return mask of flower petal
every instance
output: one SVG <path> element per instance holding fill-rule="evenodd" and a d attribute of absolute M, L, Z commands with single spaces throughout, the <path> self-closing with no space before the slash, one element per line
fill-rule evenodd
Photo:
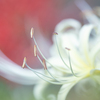
<path fill-rule="evenodd" d="M 62 21 L 56 26 L 55 31 L 58 32 L 59 35 L 57 36 L 58 38 L 58 42 L 57 40 L 58 44 L 59 50 L 61 53 L 62 57 L 66 57 L 65 56 L 67 57 L 67 54 L 65 50 L 65 47 L 67 47 L 71 49 L 71 55 L 70 53 L 71 57 L 71 63 L 73 61 L 76 66 L 81 66 L 82 69 L 82 66 L 86 66 L 82 60 L 80 56 L 80 54 L 78 54 L 79 50 L 78 53 L 76 49 L 78 48 L 79 44 L 77 36 L 77 34 L 81 26 L 81 24 L 77 21 L 73 19 L 66 19 Z M 56 44 L 53 45 L 53 50 L 50 50 L 53 52 L 50 52 L 54 55 L 57 54 L 55 55 L 60 55 L 56 52 L 58 52 L 56 48 L 55 50 Z M 75 30 L 67 31 L 69 30 L 65 31 L 67 30 L 65 29 L 69 27 L 73 27 Z M 53 38 L 55 44 L 55 40 L 56 41 L 54 37 Z M 64 34 L 65 33 L 67 34 Z"/>
<path fill-rule="evenodd" d="M 0 52 L 0 76 L 1 76 L 9 80 L 17 83 L 22 84 L 28 85 L 35 84 L 39 79 L 33 72 L 27 69 L 25 69 L 23 70 L 21 66 L 18 65 L 5 56 L 2 52 L 1 50 Z M 42 70 L 37 70 L 40 71 Z"/>
<path fill-rule="evenodd" d="M 59 23 L 57 25 L 55 29 L 55 32 L 57 32 L 59 36 L 57 41 L 59 45 L 62 45 L 62 39 L 63 41 L 62 37 L 65 33 L 67 35 L 68 34 L 69 36 L 70 33 L 76 35 L 78 32 L 81 26 L 80 22 L 76 21 L 78 20 L 72 19 L 65 19 L 63 20 Z M 55 34 L 53 37 L 54 44 L 51 49 L 50 51 L 52 55 L 57 55 L 56 51 L 57 53 L 57 49 L 54 47 L 56 47 L 55 40 L 56 42 L 55 38 Z M 61 48 L 59 48 L 61 52 L 63 52 Z M 77 43 L 75 41 L 72 43 Z M 71 28 L 71 29 L 70 30 L 70 28 Z"/>
<path fill-rule="evenodd" d="M 55 73 L 56 72 L 57 75 L 63 75 L 63 74 L 72 74 L 71 69 L 70 70 L 69 59 L 64 58 L 64 60 L 68 64 L 68 67 L 66 66 L 65 65 L 59 56 L 52 57 L 47 60 L 54 66 L 54 69 L 51 72 Z M 82 73 L 83 72 L 83 69 L 85 71 L 85 69 L 81 67 L 77 67 L 75 64 L 72 63 L 71 65 L 72 65 L 72 69 L 73 69 L 74 73 L 80 74 L 79 73 Z M 50 66 L 51 67 L 48 63 L 47 66 Z M 69 67 L 69 68 L 68 67 Z M 54 71 L 54 72 L 53 71 Z"/>
<path fill-rule="evenodd" d="M 90 53 L 92 61 L 90 61 L 94 64 L 96 56 L 97 56 L 98 52 L 100 52 L 100 43 L 99 43 L 95 45 L 92 49 Z"/>
<path fill-rule="evenodd" d="M 62 47 L 64 50 L 66 46 L 67 47 L 70 48 L 70 52 L 69 50 L 71 61 L 73 64 L 76 64 L 74 65 L 80 68 L 84 67 L 83 68 L 85 67 L 83 66 L 87 66 L 84 62 L 82 58 L 82 56 L 78 49 L 76 49 L 80 47 L 79 46 L 75 46 L 72 42 L 71 39 L 72 41 L 72 37 L 74 38 L 73 40 L 74 43 L 74 40 L 75 39 L 76 41 L 77 39 L 76 40 L 74 37 L 76 36 L 73 34 L 74 35 L 70 34 L 68 35 L 63 35 L 62 42 Z M 66 54 L 65 56 L 67 57 L 67 53 Z M 65 51 L 67 52 L 67 50 Z M 77 42 L 78 42 L 79 41 L 77 41 Z M 81 55 L 81 56 L 80 57 L 80 55 Z"/>
<path fill-rule="evenodd" d="M 61 33 L 66 33 L 66 29 L 71 27 L 75 29 L 74 32 L 74 33 L 78 31 L 79 30 L 81 26 L 80 22 L 76 21 L 78 20 L 72 19 L 65 19 L 63 20 L 59 23 L 57 25 L 55 29 L 56 32 Z"/>
<path fill-rule="evenodd" d="M 44 81 L 38 81 L 40 82 L 36 85 L 35 86 L 33 90 L 34 98 L 35 96 L 36 100 L 45 100 L 43 96 L 43 92 L 46 87 L 49 83 Z"/>
<path fill-rule="evenodd" d="M 72 83 L 65 84 L 62 86 L 58 94 L 57 100 L 66 100 L 66 98 L 68 94 L 71 89 L 79 80 L 80 79 L 77 79 L 71 82 Z"/>
<path fill-rule="evenodd" d="M 94 25 L 90 24 L 88 25 L 84 25 L 80 31 L 80 35 L 79 33 L 80 37 L 79 35 L 80 39 L 80 48 L 83 53 L 86 60 L 85 61 L 86 63 L 92 67 L 94 66 L 90 64 L 92 64 L 92 63 L 90 59 L 89 50 L 89 42 L 88 44 L 89 40 L 89 36 L 91 32 L 94 27 Z"/>
<path fill-rule="evenodd" d="M 69 72 L 70 74 L 70 71 L 67 66 L 66 67 L 59 56 L 54 56 L 56 57 L 52 57 L 47 60 L 55 67 L 55 69 L 61 72 L 62 70 L 62 73 L 66 73 Z M 47 66 L 50 66 L 48 63 Z M 67 62 L 69 61 L 67 60 L 66 60 Z"/>

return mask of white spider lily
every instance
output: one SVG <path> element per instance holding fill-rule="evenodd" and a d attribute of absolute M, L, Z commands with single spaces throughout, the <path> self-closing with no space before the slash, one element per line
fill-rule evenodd
<path fill-rule="evenodd" d="M 62 85 L 62 86 L 59 91 L 58 95 L 57 100 L 65 100 L 68 94 L 72 87 L 76 84 L 81 80 L 87 77 L 93 76 L 94 74 L 96 81 L 98 78 L 98 73 L 100 73 L 100 69 L 99 66 L 100 64 L 98 60 L 99 60 L 98 53 L 99 55 L 100 47 L 100 34 L 98 34 L 94 31 L 95 29 L 95 25 L 91 24 L 85 25 L 81 28 L 81 24 L 77 21 L 73 19 L 62 20 L 56 27 L 55 30 L 56 31 L 54 37 L 53 35 L 54 44 L 51 50 L 54 53 L 52 53 L 54 56 L 47 60 L 44 56 L 40 50 L 34 37 L 35 36 L 31 34 L 35 44 L 34 47 L 34 52 L 35 52 L 34 56 L 36 56 L 44 67 L 46 74 L 42 74 L 34 71 L 35 70 L 31 68 L 27 65 L 26 60 L 26 58 L 25 58 L 23 63 L 39 77 L 44 80 L 50 83 L 57 85 Z M 34 93 L 39 95 L 39 92 L 41 92 L 46 85 L 41 84 L 39 85 L 35 89 Z M 43 62 L 40 58 L 37 52 L 37 49 L 43 58 Z M 42 87 L 42 89 L 40 88 L 38 88 L 38 87 Z M 99 79 L 98 82 L 99 83 L 100 83 Z M 95 37 L 92 36 L 95 35 Z M 37 99 L 39 97 L 38 95 Z M 93 43 L 94 41 L 94 45 Z M 55 48 L 56 46 L 56 50 Z M 36 92 L 37 90 L 38 92 Z M 58 33 L 60 34 L 57 34 Z"/>

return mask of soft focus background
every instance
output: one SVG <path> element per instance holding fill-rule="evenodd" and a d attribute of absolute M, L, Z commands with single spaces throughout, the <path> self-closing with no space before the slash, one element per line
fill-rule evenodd
<path fill-rule="evenodd" d="M 80 11 L 76 6 L 74 3 L 74 0 L 0 0 L 0 48 L 4 54 L 8 57 L 13 61 L 21 66 L 23 61 L 24 56 L 26 56 L 28 60 L 29 61 L 27 61 L 30 66 L 34 68 L 41 68 L 41 64 L 39 63 L 37 59 L 34 58 L 33 53 L 33 42 L 30 37 L 30 31 L 31 27 L 34 27 L 35 31 L 35 36 L 38 42 L 39 46 L 44 54 L 47 58 L 50 56 L 49 51 L 49 49 L 52 44 L 52 34 L 54 30 L 56 24 L 62 20 L 62 19 L 69 18 L 74 18 L 80 21 L 82 21 L 82 19 L 80 15 Z M 2 77 L 0 77 L 0 100 L 33 100 L 33 95 L 32 90 L 33 92 L 33 86 L 24 86 L 11 82 L 10 81 L 5 79 Z M 86 0 L 92 8 L 100 5 L 100 0 Z"/>

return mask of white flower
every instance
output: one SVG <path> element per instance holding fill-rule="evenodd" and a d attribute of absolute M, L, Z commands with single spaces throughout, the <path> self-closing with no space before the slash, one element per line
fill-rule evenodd
<path fill-rule="evenodd" d="M 64 28 L 65 27 L 63 23 L 67 23 L 67 22 L 65 19 L 64 21 L 59 23 L 56 28 L 56 32 L 60 33 L 59 34 L 59 36 L 61 32 L 61 37 L 60 35 L 61 40 L 59 41 L 61 41 L 60 48 L 62 48 L 61 54 L 63 54 L 62 56 L 63 56 L 65 62 L 69 60 L 67 59 L 66 59 L 68 55 L 67 55 L 65 50 L 63 49 L 66 47 L 70 48 L 71 49 L 70 52 L 71 63 L 73 71 L 72 70 L 73 75 L 69 77 L 65 77 L 66 83 L 63 84 L 58 94 L 58 96 L 57 100 L 61 100 L 63 97 L 63 100 L 65 100 L 66 97 L 71 88 L 78 82 L 82 79 L 88 77 L 92 76 L 94 73 L 95 72 L 100 72 L 100 68 L 99 66 L 100 64 L 98 60 L 100 58 L 97 58 L 97 54 L 99 53 L 100 47 L 100 43 L 99 45 L 100 39 L 100 34 L 98 34 L 94 32 L 93 33 L 93 28 L 94 30 L 95 26 L 91 24 L 85 25 L 80 29 L 79 33 L 75 32 L 74 34 L 74 31 L 69 34 L 67 31 L 65 35 L 65 32 L 61 30 L 65 29 Z M 57 69 L 59 66 L 59 62 L 61 61 L 57 59 L 57 60 L 53 58 L 53 61 L 51 58 L 51 61 L 52 65 L 55 61 L 57 63 L 56 66 Z M 67 73 L 71 73 L 69 69 L 64 68 L 64 69 L 66 72 Z M 96 39 L 92 36 L 93 35 L 95 35 Z M 60 26 L 61 24 L 63 28 L 62 29 Z M 58 67 L 57 65 L 58 63 Z M 95 39 L 92 39 L 93 38 Z M 64 51 L 64 54 L 63 53 Z"/>
<path fill-rule="evenodd" d="M 34 37 L 34 34 L 32 37 L 35 43 L 34 48 L 34 54 L 39 60 L 44 67 L 45 73 L 45 75 L 34 71 L 34 69 L 31 69 L 27 64 L 25 60 L 24 59 L 24 64 L 37 75 L 37 76 L 50 83 L 58 85 L 62 85 L 58 93 L 58 95 L 57 100 L 65 100 L 68 94 L 72 87 L 76 84 L 81 80 L 88 77 L 94 77 L 96 81 L 99 85 L 100 83 L 99 79 L 98 81 L 98 76 L 100 72 L 100 61 L 99 63 L 100 57 L 99 58 L 100 54 L 99 55 L 100 48 L 100 36 L 99 32 L 98 35 L 95 30 L 96 28 L 96 26 L 92 24 L 88 24 L 81 27 L 81 24 L 77 21 L 73 19 L 66 19 L 62 21 L 56 26 L 55 30 L 57 33 L 53 36 L 54 44 L 51 50 L 52 55 L 54 55 L 54 56 L 47 60 L 44 56 L 40 50 Z M 42 93 L 44 86 L 45 88 L 47 83 L 44 82 L 43 84 L 37 85 L 34 92 L 36 96 L 39 95 L 37 98 L 38 100 L 40 95 L 41 99 L 43 97 L 39 94 Z M 43 58 L 43 62 L 40 58 L 37 52 L 37 49 Z M 58 35 L 56 34 L 59 33 Z"/>
<path fill-rule="evenodd" d="M 90 15 L 86 14 L 88 13 L 84 14 L 86 18 L 89 22 L 89 24 L 83 25 L 81 28 L 81 24 L 77 21 L 73 19 L 66 19 L 62 21 L 56 26 L 55 31 L 55 35 L 53 36 L 53 40 L 54 44 L 51 49 L 51 51 L 52 57 L 47 60 L 40 50 L 34 37 L 34 31 L 32 27 L 31 32 L 31 39 L 32 37 L 35 43 L 34 48 L 34 56 L 38 58 L 41 63 L 44 67 L 44 70 L 38 70 L 38 71 L 31 68 L 27 65 L 27 61 L 25 56 L 23 64 L 23 68 L 25 65 L 31 70 L 39 77 L 46 81 L 39 81 L 39 83 L 35 86 L 34 93 L 35 97 L 39 100 L 46 99 L 42 96 L 43 94 L 43 92 L 50 83 L 54 84 L 54 86 L 59 86 L 60 90 L 58 88 L 58 93 L 57 100 L 65 100 L 69 92 L 72 88 L 74 86 L 79 82 L 84 79 L 88 77 L 92 77 L 95 82 L 100 85 L 100 79 L 99 81 L 100 73 L 100 24 L 99 26 L 100 19 L 98 18 L 91 12 L 91 14 Z M 6 57 L 0 51 L 0 71 L 3 73 L 0 73 L 0 75 L 14 82 L 16 82 L 22 84 L 33 84 L 37 83 L 38 79 L 32 72 L 27 69 L 21 69 L 21 68 Z M 56 100 L 56 96 L 52 93 L 51 93 L 46 97 L 50 100 Z M 88 6 L 86 6 L 86 11 L 87 9 L 88 8 L 92 11 L 89 6 L 83 0 L 83 4 Z M 78 4 L 78 7 L 83 11 L 85 11 L 83 8 L 83 6 L 79 6 L 81 4 Z M 38 52 L 40 53 L 43 58 L 43 60 L 39 57 Z M 7 66 L 7 68 L 3 67 L 6 66 Z M 58 36 L 57 34 L 58 32 Z M 14 66 L 14 70 L 13 68 Z M 60 87 L 61 85 L 61 89 Z"/>

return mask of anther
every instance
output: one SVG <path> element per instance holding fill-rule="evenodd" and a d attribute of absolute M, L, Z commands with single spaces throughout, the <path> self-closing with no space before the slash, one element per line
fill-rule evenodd
<path fill-rule="evenodd" d="M 43 59 L 43 62 L 44 70 L 47 70 L 45 59 Z"/>
<path fill-rule="evenodd" d="M 33 38 L 34 30 L 32 27 L 30 32 L 31 38 Z"/>
<path fill-rule="evenodd" d="M 52 33 L 55 35 L 58 35 L 58 33 L 56 32 Z"/>
<path fill-rule="evenodd" d="M 37 48 L 35 44 L 34 47 L 34 56 L 37 57 Z"/>
<path fill-rule="evenodd" d="M 70 49 L 66 47 L 65 50 L 66 48 L 69 52 L 70 50 Z"/>
<path fill-rule="evenodd" d="M 26 57 L 24 57 L 23 64 L 22 63 L 22 68 L 24 68 L 25 67 Z"/>

